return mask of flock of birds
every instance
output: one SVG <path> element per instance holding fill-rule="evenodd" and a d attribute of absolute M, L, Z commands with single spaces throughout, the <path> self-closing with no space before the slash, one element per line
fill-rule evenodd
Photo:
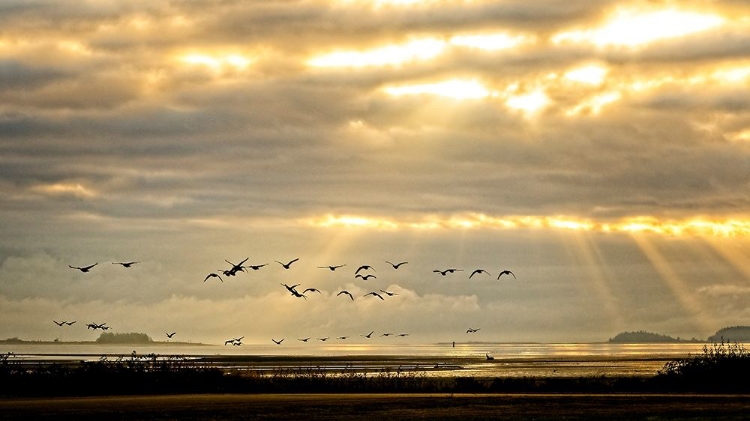
<path fill-rule="evenodd" d="M 204 284 L 210 279 L 216 278 L 223 283 L 222 275 L 226 278 L 235 276 L 241 272 L 245 273 L 250 270 L 257 271 L 269 265 L 268 263 L 260 264 L 247 264 L 249 257 L 236 264 L 225 260 L 231 267 L 227 269 L 219 269 L 218 271 L 209 273 L 203 280 Z M 293 297 L 307 299 L 309 293 L 315 293 L 322 294 L 319 289 L 312 287 L 299 291 L 300 284 L 289 285 L 285 283 L 280 283 Z M 377 278 L 377 276 L 368 272 L 375 272 L 375 268 L 370 265 L 360 265 L 354 272 L 354 278 L 364 281 Z M 400 294 L 382 289 L 364 294 L 362 298 L 370 296 L 385 301 L 385 297 L 393 297 Z M 445 269 L 435 269 L 431 271 L 444 277 L 465 270 L 456 268 L 449 268 Z M 111 328 L 105 323 L 87 323 L 87 329 L 107 331 Z M 223 345 L 242 346 L 243 335 L 239 337 L 227 339 Z M 86 266 L 68 266 L 83 273 L 89 273 L 99 262 Z M 301 259 L 296 258 L 286 262 L 275 260 L 284 270 L 290 270 L 292 265 Z M 345 263 L 336 265 L 316 266 L 320 269 L 326 269 L 332 272 L 347 266 Z M 127 269 L 141 262 L 137 261 L 125 261 L 123 262 L 112 262 L 113 265 L 119 265 Z M 336 293 L 336 297 L 343 296 L 348 297 L 352 302 L 356 298 L 349 290 L 341 290 Z M 493 276 L 487 271 L 480 268 L 472 271 L 468 278 L 472 278 L 476 275 Z M 384 332 L 379 337 L 407 337 L 409 333 L 398 333 Z M 500 280 L 502 276 L 511 276 L 516 279 L 516 275 L 511 271 L 506 269 L 499 272 L 496 279 Z M 410 262 L 406 261 L 396 263 L 386 261 L 395 271 Z M 76 321 L 52 321 L 59 327 L 74 325 Z M 272 343 L 280 346 L 286 338 L 275 339 L 271 338 Z M 471 327 L 466 330 L 467 334 L 479 332 L 480 328 Z M 369 340 L 375 332 L 371 330 L 368 334 L 359 335 Z M 178 332 L 166 332 L 167 339 L 172 339 Z M 312 337 L 297 338 L 297 341 L 307 343 Z M 327 341 L 330 337 L 319 337 L 315 339 L 321 342 Z M 336 340 L 346 340 L 350 336 L 337 336 Z"/>

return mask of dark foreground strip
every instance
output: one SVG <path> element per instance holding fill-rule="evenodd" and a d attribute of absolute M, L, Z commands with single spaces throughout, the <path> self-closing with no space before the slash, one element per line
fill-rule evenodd
<path fill-rule="evenodd" d="M 206 395 L 130 396 L 83 398 L 0 398 L 0 419 L 5 420 L 174 420 L 271 420 L 276 419 L 341 420 L 348 419 L 388 421 L 399 420 L 454 419 L 469 420 L 503 419 L 516 420 L 702 420 L 750 420 L 750 395 L 625 394 L 339 394 L 250 395 L 232 394 Z"/>

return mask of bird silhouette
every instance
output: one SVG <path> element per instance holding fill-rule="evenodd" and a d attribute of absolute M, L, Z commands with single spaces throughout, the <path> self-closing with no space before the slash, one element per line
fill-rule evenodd
<path fill-rule="evenodd" d="M 312 292 L 316 292 L 320 294 L 322 294 L 321 291 L 315 288 L 307 288 L 301 293 L 303 294 L 309 291 Z"/>
<path fill-rule="evenodd" d="M 166 333 L 166 336 L 170 339 L 178 332 L 172 332 L 170 333 Z"/>
<path fill-rule="evenodd" d="M 405 264 L 409 264 L 407 263 L 409 262 L 405 261 L 398 263 L 395 264 L 389 261 L 386 261 L 386 263 L 390 264 L 393 268 L 394 269 L 399 269 L 399 267 Z"/>
<path fill-rule="evenodd" d="M 360 335 L 366 338 L 370 339 L 372 335 L 375 332 L 373 331 L 372 331 L 366 335 Z"/>
<path fill-rule="evenodd" d="M 317 338 L 319 341 L 324 342 L 328 340 L 329 338 L 330 337 L 325 337 L 323 338 Z"/>
<path fill-rule="evenodd" d="M 77 267 L 69 265 L 70 268 L 78 270 L 84 273 L 86 273 L 90 271 L 91 269 L 97 265 L 98 265 L 98 261 L 97 263 L 88 266 L 82 267 Z"/>
<path fill-rule="evenodd" d="M 112 264 L 119 265 L 120 265 L 125 268 L 130 268 L 131 266 L 141 262 L 135 261 L 132 261 L 128 262 L 112 262 Z"/>
<path fill-rule="evenodd" d="M 356 269 L 355 274 L 358 274 L 360 271 L 365 270 L 375 270 L 372 266 L 368 265 L 361 265 L 363 266 L 359 266 L 357 270 Z"/>
<path fill-rule="evenodd" d="M 401 333 L 395 336 L 402 337 L 409 336 L 409 333 Z"/>
<path fill-rule="evenodd" d="M 388 337 L 394 334 L 390 333 L 384 333 L 379 336 L 384 337 Z"/>
<path fill-rule="evenodd" d="M 292 260 L 285 264 L 281 262 L 277 261 L 276 262 L 280 264 L 283 268 L 288 270 L 293 263 L 299 260 L 299 258 L 296 258 Z"/>
<path fill-rule="evenodd" d="M 110 329 L 111 327 L 103 325 L 101 325 L 98 327 L 104 331 L 106 331 Z"/>
<path fill-rule="evenodd" d="M 235 274 L 237 273 L 233 271 L 230 269 L 228 270 L 222 269 L 217 270 L 220 271 L 224 276 L 229 277 L 237 275 Z"/>
<path fill-rule="evenodd" d="M 223 284 L 223 279 L 218 274 L 214 273 L 211 273 L 204 278 L 204 282 L 205 282 L 210 278 L 218 278 Z"/>
<path fill-rule="evenodd" d="M 310 338 L 311 337 L 307 337 L 307 338 L 296 339 L 299 341 L 304 342 L 308 342 Z"/>
<path fill-rule="evenodd" d="M 297 284 L 290 286 L 286 284 L 282 283 L 281 283 L 293 296 L 306 299 L 306 297 L 303 292 L 301 295 L 295 288 L 301 284 Z"/>
<path fill-rule="evenodd" d="M 375 297 L 382 299 L 380 300 L 384 300 L 384 299 L 381 295 L 376 292 L 372 291 L 374 292 L 370 292 L 364 295 L 364 297 L 371 295 Z"/>
<path fill-rule="evenodd" d="M 261 268 L 266 266 L 269 264 L 261 264 L 259 265 L 254 265 L 244 266 L 245 268 L 249 268 L 255 271 L 257 271 L 261 269 Z"/>
<path fill-rule="evenodd" d="M 244 272 L 244 268 L 242 265 L 250 258 L 243 259 L 239 264 L 235 264 L 225 259 L 225 263 L 226 262 L 232 265 L 232 268 L 229 270 L 233 273 L 231 274 L 233 275 L 240 271 Z"/>
<path fill-rule="evenodd" d="M 442 275 L 442 276 L 446 276 L 448 273 L 452 273 L 451 274 L 458 271 L 464 271 L 460 269 L 450 268 L 449 269 L 441 270 L 433 270 L 434 273 L 438 273 Z"/>
<path fill-rule="evenodd" d="M 466 333 L 474 333 L 480 330 L 482 328 L 471 328 L 467 329 Z"/>
<path fill-rule="evenodd" d="M 357 274 L 356 276 L 355 274 L 355 278 L 360 278 L 365 281 L 366 281 L 371 278 L 378 278 L 374 275 L 370 274 L 363 275 L 361 274 Z"/>
<path fill-rule="evenodd" d="M 64 321 L 58 322 L 54 320 L 52 321 L 58 326 L 62 326 L 66 324 L 66 322 Z"/>
<path fill-rule="evenodd" d="M 337 339 L 341 340 L 345 340 L 349 337 L 347 336 L 339 336 L 341 337 L 337 337 Z"/>
<path fill-rule="evenodd" d="M 236 345 L 234 346 L 242 345 L 242 343 L 241 342 L 244 337 L 245 336 L 242 336 L 238 338 L 233 338 L 225 341 L 224 344 L 225 346 L 229 344 Z"/>
<path fill-rule="evenodd" d="M 278 341 L 272 338 L 271 340 L 277 345 L 280 345 L 284 340 L 284 338 L 283 338 L 279 340 Z"/>
<path fill-rule="evenodd" d="M 502 275 L 511 275 L 515 278 L 513 279 L 517 279 L 515 275 L 512 271 L 508 270 L 504 270 L 500 272 L 497 278 L 498 281 Z"/>
<path fill-rule="evenodd" d="M 341 265 L 323 266 L 318 266 L 318 268 L 324 269 L 328 269 L 332 271 L 334 271 L 339 268 L 347 266 L 345 265 L 347 264 L 343 264 Z"/>
<path fill-rule="evenodd" d="M 74 321 L 65 322 L 66 324 L 66 325 L 70 326 L 76 323 L 75 319 Z"/>
<path fill-rule="evenodd" d="M 288 291 L 294 295 L 296 292 L 297 294 L 296 287 L 300 285 L 301 284 L 297 284 L 290 286 L 284 283 L 281 283 L 281 285 L 285 287 Z"/>
<path fill-rule="evenodd" d="M 351 298 L 352 302 L 354 299 L 353 295 L 349 292 L 345 290 L 342 290 L 336 295 L 339 296 L 343 294 L 347 295 Z"/>
<path fill-rule="evenodd" d="M 399 295 L 399 294 L 392 292 L 391 292 L 384 290 L 380 289 L 382 290 L 378 290 L 381 292 L 389 296 L 392 296 Z"/>
<path fill-rule="evenodd" d="M 477 269 L 473 271 L 469 277 L 470 280 L 474 275 L 483 273 L 489 275 L 487 276 L 492 276 L 485 270 L 481 269 Z"/>

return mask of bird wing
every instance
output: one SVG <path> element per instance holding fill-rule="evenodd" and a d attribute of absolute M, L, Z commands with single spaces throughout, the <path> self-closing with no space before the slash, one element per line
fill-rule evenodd
<path fill-rule="evenodd" d="M 98 264 L 98 261 L 97 263 L 90 265 L 81 269 L 85 270 L 88 270 L 92 268 Z"/>

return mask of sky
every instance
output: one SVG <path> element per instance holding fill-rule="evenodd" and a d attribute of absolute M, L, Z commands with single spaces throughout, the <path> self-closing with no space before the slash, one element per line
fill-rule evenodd
<path fill-rule="evenodd" d="M 114 332 L 142 332 L 162 341 L 165 332 L 178 331 L 177 340 L 211 343 L 245 335 L 245 343 L 269 343 L 269 338 L 360 336 L 370 331 L 410 334 L 409 342 L 460 341 L 602 342 L 622 331 L 646 330 L 683 338 L 706 338 L 721 327 L 750 324 L 750 31 L 750 7 L 745 1 L 401 0 L 222 1 L 4 0 L 0 9 L 0 338 L 94 340 L 99 333 L 84 329 L 83 323 L 107 323 Z M 246 264 L 270 264 L 223 280 L 204 277 L 248 258 Z M 321 290 L 303 299 L 292 297 L 280 283 Z M 377 278 L 364 281 L 353 276 L 359 265 L 372 265 Z M 381 289 L 399 294 L 381 300 L 364 294 Z M 52 320 L 78 320 L 78 325 L 60 328 Z M 99 263 L 88 274 L 69 268 Z M 276 263 L 299 258 L 287 271 Z M 462 269 L 443 277 L 432 270 Z M 410 262 L 394 271 L 386 262 Z M 139 261 L 129 269 L 111 263 Z M 356 299 L 335 294 L 348 289 Z M 318 267 L 347 264 L 335 271 Z M 517 278 L 497 275 L 510 269 Z"/>

